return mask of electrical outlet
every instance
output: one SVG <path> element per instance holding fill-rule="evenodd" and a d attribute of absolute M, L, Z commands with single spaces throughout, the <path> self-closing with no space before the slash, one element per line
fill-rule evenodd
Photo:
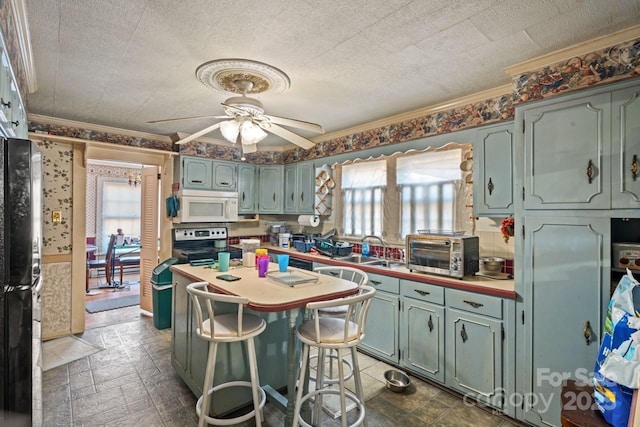
<path fill-rule="evenodd" d="M 55 223 L 60 223 L 61 221 L 61 211 L 59 210 L 56 210 L 52 211 L 52 222 Z"/>

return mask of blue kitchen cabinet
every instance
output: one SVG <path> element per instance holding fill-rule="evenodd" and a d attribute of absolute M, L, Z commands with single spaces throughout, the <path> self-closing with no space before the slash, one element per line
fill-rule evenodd
<path fill-rule="evenodd" d="M 605 92 L 584 96 L 570 96 L 518 108 L 516 112 L 516 126 L 520 126 L 524 136 L 523 154 L 524 158 L 524 209 L 609 209 L 611 204 L 610 200 L 611 178 L 611 93 Z"/>
<path fill-rule="evenodd" d="M 235 192 L 237 189 L 237 175 L 238 163 L 214 160 L 212 163 L 212 190 Z"/>
<path fill-rule="evenodd" d="M 243 163 L 238 166 L 238 199 L 239 197 L 238 210 L 239 213 L 256 213 L 256 208 L 255 196 L 256 190 L 256 169 L 255 165 L 247 164 Z"/>
<path fill-rule="evenodd" d="M 503 363 L 503 342 L 505 335 L 503 320 L 505 302 L 500 298 L 447 288 L 445 292 L 447 304 L 446 321 L 446 381 L 448 386 L 495 408 L 502 408 L 504 395 L 503 370 L 507 370 Z"/>
<path fill-rule="evenodd" d="M 474 162 L 473 175 L 474 197 L 473 207 L 475 216 L 503 216 L 512 215 L 514 211 L 514 194 L 513 187 L 514 177 L 513 166 L 514 156 L 513 123 L 479 128 L 474 146 Z"/>
<path fill-rule="evenodd" d="M 367 273 L 369 278 L 368 284 L 376 289 L 376 293 L 372 299 L 367 316 L 365 336 L 359 348 L 386 361 L 397 364 L 399 363 L 399 279 L 372 273 Z"/>
<path fill-rule="evenodd" d="M 523 348 L 519 352 L 524 357 L 520 370 L 522 387 L 521 394 L 533 398 L 524 402 L 524 420 L 536 425 L 560 425 L 560 392 L 562 376 L 586 381 L 587 376 L 593 371 L 601 340 L 607 305 L 610 298 L 610 220 L 606 218 L 595 218 L 553 215 L 545 216 L 528 215 L 525 219 L 524 251 L 521 268 L 523 279 L 517 290 L 523 297 L 524 307 L 519 324 L 518 336 L 524 338 L 520 344 Z M 544 403 L 550 400 L 550 408 Z"/>
<path fill-rule="evenodd" d="M 640 85 L 616 91 L 612 93 L 612 114 L 613 118 L 612 135 L 612 208 L 617 209 L 626 208 L 631 209 L 640 207 Z"/>
<path fill-rule="evenodd" d="M 258 166 L 258 182 L 257 189 L 258 213 L 282 213 L 283 209 L 283 175 L 284 167 L 279 165 Z"/>
<path fill-rule="evenodd" d="M 401 364 L 408 369 L 419 374 L 444 384 L 445 380 L 445 323 L 444 288 L 428 284 L 401 279 L 400 288 L 402 307 L 400 333 Z"/>
<path fill-rule="evenodd" d="M 312 214 L 314 211 L 314 200 L 315 166 L 313 162 L 300 162 L 302 163 L 291 164 L 284 167 L 284 213 L 297 214 Z"/>
<path fill-rule="evenodd" d="M 181 156 L 179 160 L 181 168 L 179 169 L 182 180 L 181 184 L 184 189 L 212 190 L 212 160 L 207 158 Z"/>

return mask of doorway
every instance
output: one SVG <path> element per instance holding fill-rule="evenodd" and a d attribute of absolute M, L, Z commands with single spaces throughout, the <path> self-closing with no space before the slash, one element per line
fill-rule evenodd
<path fill-rule="evenodd" d="M 140 242 L 142 207 L 141 193 L 143 165 L 118 161 L 88 159 L 86 170 L 86 234 L 87 260 L 88 264 L 85 303 L 86 308 L 85 323 L 87 328 L 108 325 L 113 317 L 120 321 L 122 314 L 118 308 L 131 307 L 128 311 L 134 312 L 139 311 L 140 297 Z"/>

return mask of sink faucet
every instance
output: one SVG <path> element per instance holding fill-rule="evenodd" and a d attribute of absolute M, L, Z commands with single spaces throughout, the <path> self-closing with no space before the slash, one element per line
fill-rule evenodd
<path fill-rule="evenodd" d="M 383 249 L 383 254 L 382 259 L 386 259 L 386 245 L 382 238 L 378 236 L 374 235 L 367 235 L 362 238 L 361 242 L 363 242 L 367 239 L 371 238 L 376 239 L 380 242 Z"/>

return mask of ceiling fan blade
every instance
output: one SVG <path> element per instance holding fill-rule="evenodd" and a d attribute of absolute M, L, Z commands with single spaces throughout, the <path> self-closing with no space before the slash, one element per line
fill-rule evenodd
<path fill-rule="evenodd" d="M 164 119 L 148 121 L 146 123 L 150 124 L 155 123 L 159 123 L 176 121 L 189 120 L 197 119 L 210 118 L 222 119 L 223 118 L 230 118 L 227 116 L 209 115 L 206 115 L 202 116 L 195 116 L 176 118 Z"/>
<path fill-rule="evenodd" d="M 175 142 L 175 144 L 182 144 L 190 142 L 206 134 L 211 132 L 216 129 L 220 127 L 221 122 L 212 125 L 186 137 Z"/>
<path fill-rule="evenodd" d="M 291 142 L 301 147 L 301 148 L 308 149 L 312 148 L 315 144 L 310 140 L 292 132 L 273 123 L 267 124 L 263 127 L 263 123 L 259 124 L 266 130 Z"/>
<path fill-rule="evenodd" d="M 263 114 L 262 117 L 266 117 L 270 121 L 275 124 L 293 127 L 318 133 L 322 134 L 326 133 L 324 129 L 321 125 L 309 122 L 293 119 Z"/>

